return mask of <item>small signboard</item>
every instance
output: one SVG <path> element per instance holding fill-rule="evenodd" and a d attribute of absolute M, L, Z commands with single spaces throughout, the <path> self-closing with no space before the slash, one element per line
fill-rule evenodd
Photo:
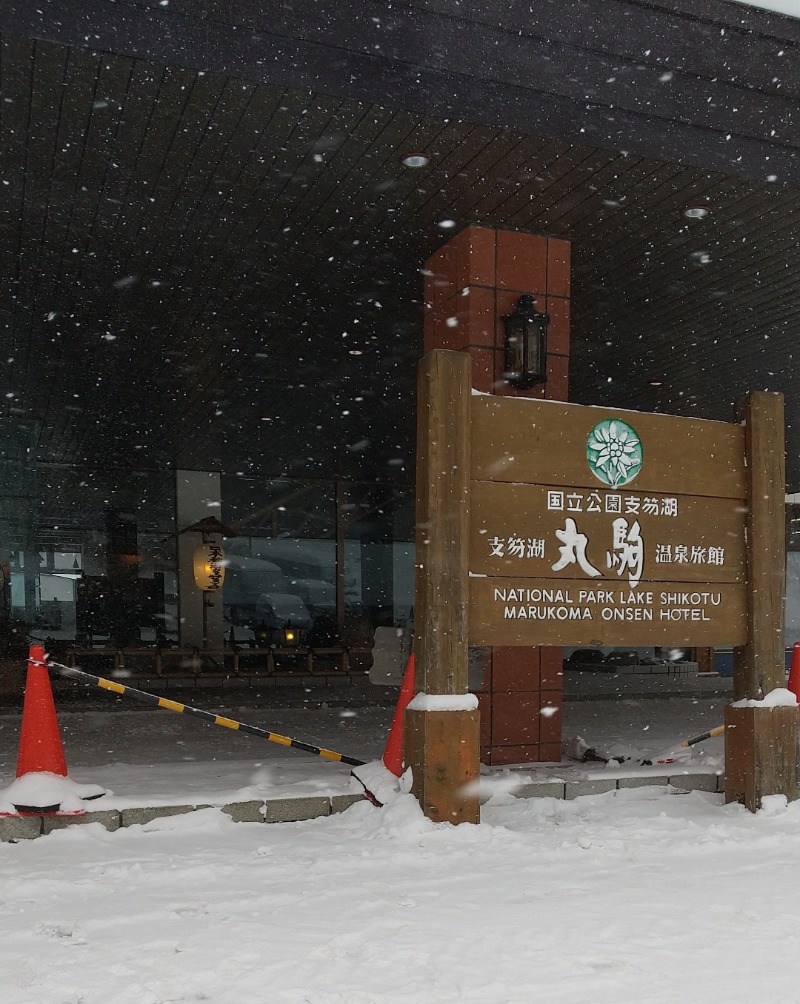
<path fill-rule="evenodd" d="M 472 443 L 469 558 L 470 640 L 475 644 L 516 645 L 741 645 L 747 640 L 744 451 L 743 428 L 734 425 L 531 400 L 474 396 L 471 409 Z"/>

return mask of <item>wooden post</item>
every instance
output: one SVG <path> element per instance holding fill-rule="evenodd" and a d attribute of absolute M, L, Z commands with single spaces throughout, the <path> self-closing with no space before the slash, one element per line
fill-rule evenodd
<path fill-rule="evenodd" d="M 469 354 L 436 349 L 425 356 L 419 367 L 418 381 L 417 503 L 415 631 L 416 691 L 429 695 L 467 695 L 468 674 L 468 562 L 471 368 Z M 480 819 L 477 795 L 464 793 L 464 785 L 478 777 L 479 765 L 478 711 L 406 710 L 404 720 L 405 761 L 413 770 L 412 790 L 419 799 L 426 815 L 435 821 L 476 822 Z"/>
<path fill-rule="evenodd" d="M 786 687 L 783 628 L 785 565 L 785 489 L 783 396 L 775 393 L 752 392 L 740 407 L 740 418 L 744 420 L 748 508 L 747 517 L 747 590 L 748 642 L 734 651 L 734 699 L 759 701 L 775 689 Z M 784 794 L 790 799 L 797 799 L 796 741 L 798 712 L 794 707 L 727 707 L 726 712 L 726 801 L 742 801 L 751 812 L 759 809 L 763 795 Z"/>

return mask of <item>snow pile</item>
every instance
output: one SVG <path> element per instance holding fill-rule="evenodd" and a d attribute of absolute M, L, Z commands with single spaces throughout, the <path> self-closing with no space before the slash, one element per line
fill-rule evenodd
<path fill-rule="evenodd" d="M 477 696 L 471 693 L 456 695 L 429 694 L 419 691 L 407 706 L 409 710 L 428 711 L 476 711 L 479 705 Z"/>
<path fill-rule="evenodd" d="M 760 811 L 764 814 L 769 815 L 777 815 L 786 811 L 789 803 L 786 796 L 782 794 L 770 795 L 762 796 L 761 801 L 761 807 Z"/>
<path fill-rule="evenodd" d="M 350 792 L 355 793 L 371 793 L 381 804 L 386 805 L 396 797 L 400 790 L 399 779 L 387 769 L 379 759 L 353 768 L 351 772 Z"/>
<path fill-rule="evenodd" d="M 235 824 L 218 809 L 206 809 L 108 833 L 97 824 L 70 827 L 34 841 L 0 845 L 0 960 L 4 999 L 11 1004 L 158 1004 L 204 1000 L 232 1004 L 247 1000 L 283 1004 L 576 1004 L 667 1004 L 696 999 L 724 999 L 727 1004 L 796 1000 L 800 960 L 790 949 L 776 953 L 774 931 L 794 931 L 800 882 L 800 806 L 772 795 L 756 815 L 711 793 L 682 794 L 664 786 L 627 789 L 575 800 L 494 798 L 483 807 L 481 825 L 434 824 L 423 816 L 413 797 L 399 790 L 384 810 L 361 801 L 343 813 L 299 823 Z"/>
<path fill-rule="evenodd" d="M 0 792 L 0 813 L 13 814 L 17 811 L 17 807 L 26 807 L 43 809 L 58 805 L 58 811 L 65 813 L 85 812 L 87 808 L 86 800 L 92 800 L 109 793 L 103 788 L 94 784 L 80 784 L 67 777 L 47 772 L 27 773 L 16 780 L 7 788 Z"/>
<path fill-rule="evenodd" d="M 789 690 L 785 688 L 775 688 L 760 700 L 750 699 L 745 699 L 735 702 L 731 706 L 737 708 L 762 708 L 786 706 L 797 706 L 797 697 Z"/>

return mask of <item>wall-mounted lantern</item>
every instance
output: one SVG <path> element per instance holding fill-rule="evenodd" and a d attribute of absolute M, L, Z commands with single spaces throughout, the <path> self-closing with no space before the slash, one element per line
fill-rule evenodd
<path fill-rule="evenodd" d="M 218 591 L 223 585 L 225 573 L 224 563 L 225 559 L 224 551 L 219 544 L 212 542 L 200 544 L 193 552 L 193 569 L 195 581 L 198 587 L 205 592 Z"/>
<path fill-rule="evenodd" d="M 513 386 L 524 389 L 546 381 L 546 332 L 549 319 L 548 315 L 536 311 L 532 294 L 525 294 L 520 296 L 516 310 L 503 318 L 505 325 L 505 380 Z"/>

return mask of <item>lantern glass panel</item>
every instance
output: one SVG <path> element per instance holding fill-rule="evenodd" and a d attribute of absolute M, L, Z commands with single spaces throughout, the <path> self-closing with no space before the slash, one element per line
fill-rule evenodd
<path fill-rule="evenodd" d="M 528 388 L 546 380 L 546 360 L 545 342 L 548 317 L 536 310 L 532 295 L 526 294 L 520 297 L 516 311 L 504 318 L 506 327 L 505 360 L 506 380 L 515 387 Z"/>
<path fill-rule="evenodd" d="M 525 320 L 524 349 L 525 356 L 524 363 L 524 367 L 527 372 L 533 374 L 540 374 L 542 371 L 541 363 L 542 331 L 540 323 Z"/>

